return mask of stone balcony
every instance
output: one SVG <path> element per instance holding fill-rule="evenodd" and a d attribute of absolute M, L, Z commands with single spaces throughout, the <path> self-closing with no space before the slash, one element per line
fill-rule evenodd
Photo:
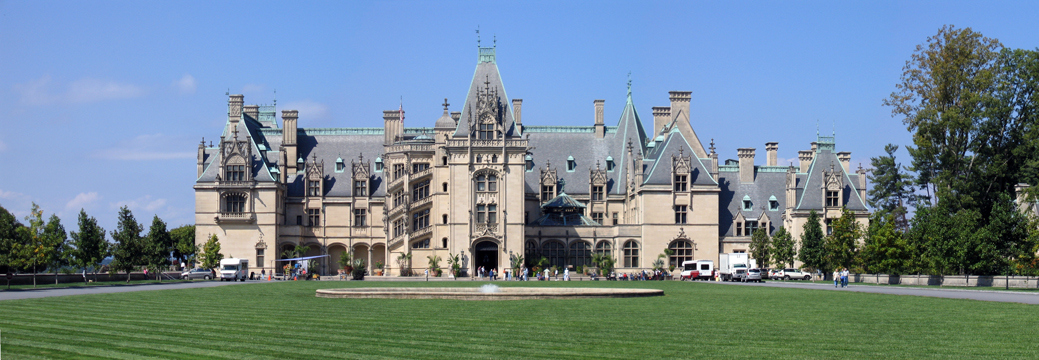
<path fill-rule="evenodd" d="M 414 239 L 419 238 L 425 235 L 431 234 L 433 226 L 427 226 L 425 227 L 420 229 L 414 230 L 411 234 L 411 238 Z"/>
<path fill-rule="evenodd" d="M 433 171 L 432 167 L 423 170 L 415 173 L 411 175 L 411 180 L 412 182 L 416 182 L 425 178 L 426 177 L 431 175 Z"/>
<path fill-rule="evenodd" d="M 411 204 L 411 208 L 414 209 L 430 204 L 432 200 L 432 196 L 427 196 L 423 198 L 415 201 Z"/>
<path fill-rule="evenodd" d="M 246 213 L 224 212 L 220 212 L 213 219 L 218 223 L 253 223 L 256 221 L 256 217 L 254 213 Z"/>

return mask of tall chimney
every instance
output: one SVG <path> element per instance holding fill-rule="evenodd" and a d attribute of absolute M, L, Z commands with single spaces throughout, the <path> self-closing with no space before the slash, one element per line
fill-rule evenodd
<path fill-rule="evenodd" d="M 204 170 L 204 146 L 205 142 L 204 137 L 198 147 L 197 160 L 197 177 L 201 177 Z"/>
<path fill-rule="evenodd" d="M 866 170 L 861 167 L 861 162 L 857 171 L 858 177 L 858 190 L 860 197 L 865 202 L 867 198 L 867 193 L 866 189 L 867 181 Z"/>
<path fill-rule="evenodd" d="M 521 117 L 522 99 L 513 99 L 512 102 L 514 117 L 515 123 L 518 124 L 522 124 Z"/>
<path fill-rule="evenodd" d="M 387 145 L 391 145 L 404 133 L 400 122 L 400 114 L 399 110 L 384 110 L 384 144 Z"/>
<path fill-rule="evenodd" d="M 671 107 L 652 107 L 652 110 L 654 118 L 654 130 L 650 137 L 651 140 L 656 138 L 656 137 L 660 132 L 663 127 L 670 122 L 671 111 Z"/>
<path fill-rule="evenodd" d="M 284 155 L 283 160 L 282 176 L 286 177 L 290 174 L 296 173 L 297 143 L 297 130 L 298 110 L 282 110 L 283 128 L 282 151 Z"/>
<path fill-rule="evenodd" d="M 259 105 L 245 105 L 244 108 L 243 112 L 247 115 L 251 117 L 252 119 L 257 120 L 259 119 Z"/>
<path fill-rule="evenodd" d="M 237 123 L 241 120 L 244 100 L 244 95 L 238 94 L 233 94 L 229 96 L 228 107 L 229 107 L 228 114 L 229 127 L 228 130 L 228 136 L 234 136 L 230 134 L 237 128 Z"/>
<path fill-rule="evenodd" d="M 778 142 L 767 142 L 766 145 L 766 151 L 767 155 L 766 164 L 768 166 L 777 166 L 778 158 L 777 160 Z"/>
<path fill-rule="evenodd" d="M 456 128 L 457 126 L 461 116 L 461 112 L 451 112 L 450 115 L 451 117 L 454 121 L 455 123 Z M 517 116 L 518 118 L 518 113 Z"/>
<path fill-rule="evenodd" d="M 594 104 L 595 114 L 594 113 L 595 124 L 594 122 L 596 137 L 599 138 L 603 138 L 605 134 L 604 121 L 604 100 L 594 100 Z"/>
<path fill-rule="evenodd" d="M 690 109 L 691 91 L 669 91 L 670 96 L 672 117 L 678 121 L 683 121 L 688 124 L 690 119 L 689 113 Z"/>
<path fill-rule="evenodd" d="M 739 148 L 738 151 L 740 183 L 754 183 L 754 168 L 755 148 Z"/>
<path fill-rule="evenodd" d="M 814 158 L 815 151 L 814 150 L 814 144 L 813 146 L 813 150 L 803 150 L 798 152 L 800 163 L 800 173 L 807 173 L 808 170 Z"/>
<path fill-rule="evenodd" d="M 838 159 L 841 163 L 844 169 L 845 173 L 850 173 L 850 164 L 851 152 L 838 152 L 837 155 Z"/>

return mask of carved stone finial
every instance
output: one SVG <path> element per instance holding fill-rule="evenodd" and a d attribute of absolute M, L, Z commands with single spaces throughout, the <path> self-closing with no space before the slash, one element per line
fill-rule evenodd
<path fill-rule="evenodd" d="M 680 147 L 679 150 L 680 154 L 679 155 L 680 157 L 684 157 L 684 147 Z"/>
<path fill-rule="evenodd" d="M 600 161 L 598 160 L 596 160 L 596 170 L 599 170 L 600 168 Z"/>
<path fill-rule="evenodd" d="M 711 150 L 711 153 L 714 153 L 716 148 L 715 147 L 715 143 L 713 137 L 711 140 L 709 149 Z"/>
<path fill-rule="evenodd" d="M 359 162 L 363 162 L 363 153 L 359 153 Z"/>
<path fill-rule="evenodd" d="M 447 100 L 449 99 L 445 98 L 444 101 L 444 103 L 442 104 L 444 107 L 445 112 L 448 111 L 448 106 L 450 105 Z"/>

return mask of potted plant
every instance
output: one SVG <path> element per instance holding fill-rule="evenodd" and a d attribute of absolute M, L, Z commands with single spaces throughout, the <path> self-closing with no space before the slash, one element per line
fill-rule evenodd
<path fill-rule="evenodd" d="M 382 276 L 384 273 L 384 263 L 380 261 L 377 261 L 375 264 L 376 271 L 375 272 L 377 276 Z"/>
<path fill-rule="evenodd" d="M 459 255 L 455 254 L 453 255 L 449 253 L 447 259 L 452 277 L 457 280 L 460 273 L 461 266 L 460 262 Z"/>
<path fill-rule="evenodd" d="M 353 269 L 352 263 L 353 257 L 351 252 L 344 252 L 341 256 L 339 260 L 339 265 L 343 268 L 346 273 L 350 274 Z"/>
<path fill-rule="evenodd" d="M 436 277 L 441 276 L 442 272 L 440 268 L 439 263 L 442 259 L 436 255 L 428 255 L 427 258 L 429 262 L 429 266 L 430 272 Z"/>
<path fill-rule="evenodd" d="M 366 269 L 365 268 L 366 263 L 365 263 L 364 259 L 355 259 L 352 264 L 353 265 L 353 269 L 351 273 L 353 280 L 364 280 L 365 274 Z"/>

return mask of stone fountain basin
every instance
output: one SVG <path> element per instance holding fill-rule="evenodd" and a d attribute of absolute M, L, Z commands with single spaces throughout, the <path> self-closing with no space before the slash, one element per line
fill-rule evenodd
<path fill-rule="evenodd" d="M 599 298 L 618 298 L 660 296 L 664 294 L 663 290 L 655 289 L 603 288 L 548 288 L 526 287 L 498 287 L 493 291 L 489 291 L 485 288 L 475 287 L 419 287 L 402 288 L 386 287 L 384 288 L 357 288 L 323 289 L 316 290 L 316 297 L 331 298 L 380 298 L 403 299 L 445 299 L 468 300 L 517 300 L 540 299 L 576 299 Z"/>

